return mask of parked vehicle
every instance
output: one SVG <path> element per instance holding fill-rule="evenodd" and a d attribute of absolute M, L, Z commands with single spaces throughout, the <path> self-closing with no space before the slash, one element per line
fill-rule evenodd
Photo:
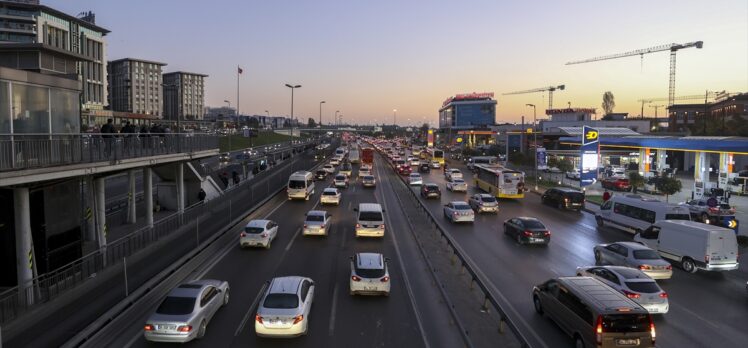
<path fill-rule="evenodd" d="M 636 194 L 627 194 L 621 195 L 615 194 L 607 201 L 601 205 L 600 212 L 596 214 L 596 219 L 598 227 L 609 225 L 631 233 L 637 233 L 647 229 L 657 221 L 664 220 L 690 220 L 690 214 L 688 208 L 682 206 L 669 204 L 655 199 L 648 199 Z"/>
<path fill-rule="evenodd" d="M 443 213 L 445 218 L 454 223 L 459 222 L 468 222 L 473 223 L 475 216 L 474 212 L 470 206 L 466 202 L 460 201 L 454 201 L 444 205 Z"/>
<path fill-rule="evenodd" d="M 297 171 L 290 175 L 288 182 L 287 189 L 288 200 L 299 199 L 309 200 L 309 198 L 314 192 L 315 187 L 314 178 L 311 172 L 305 171 Z"/>
<path fill-rule="evenodd" d="M 355 227 L 355 237 L 384 237 L 385 229 L 385 225 L 383 215 L 384 211 L 380 204 L 372 203 L 360 203 L 358 208 L 353 209 L 357 212 L 357 223 Z"/>
<path fill-rule="evenodd" d="M 245 227 L 244 231 L 240 232 L 240 246 L 241 248 L 252 246 L 265 247 L 266 249 L 270 249 L 272 241 L 277 237 L 278 229 L 278 225 L 274 221 L 268 220 L 250 220 Z"/>
<path fill-rule="evenodd" d="M 574 168 L 574 169 L 570 171 L 565 173 L 566 178 L 574 180 L 579 180 L 580 178 L 580 174 L 581 174 L 578 168 Z"/>
<path fill-rule="evenodd" d="M 498 202 L 494 196 L 487 194 L 475 194 L 471 196 L 468 202 L 472 209 L 476 211 L 477 213 L 486 212 L 498 213 L 499 211 Z"/>
<path fill-rule="evenodd" d="M 631 191 L 632 188 L 628 179 L 624 177 L 616 176 L 605 178 L 600 180 L 601 185 L 603 188 L 618 191 L 627 191 L 625 192 Z"/>
<path fill-rule="evenodd" d="M 583 192 L 571 188 L 559 187 L 547 189 L 541 196 L 541 202 L 547 204 L 551 204 L 561 209 L 566 209 L 579 211 L 584 208 L 585 200 L 585 196 Z"/>
<path fill-rule="evenodd" d="M 258 336 L 265 337 L 294 337 L 307 334 L 310 313 L 315 291 L 315 286 L 312 279 L 298 276 L 287 276 L 275 278 L 271 280 L 264 295 L 259 303 L 255 319 L 255 331 Z"/>
<path fill-rule="evenodd" d="M 608 264 L 636 268 L 642 271 L 653 279 L 670 279 L 672 276 L 672 266 L 666 261 L 655 251 L 648 247 L 637 242 L 617 242 L 606 244 L 598 244 L 593 249 L 596 262 L 597 265 Z"/>
<path fill-rule="evenodd" d="M 547 244 L 550 242 L 551 232 L 540 220 L 532 217 L 518 217 L 506 220 L 503 225 L 505 235 L 512 237 L 516 240 L 518 244 Z"/>
<path fill-rule="evenodd" d="M 634 240 L 643 244 L 655 250 L 664 258 L 680 264 L 685 272 L 694 273 L 699 269 L 713 271 L 738 270 L 738 247 L 736 235 L 731 229 L 706 224 L 694 221 L 678 220 L 663 220 L 655 223 L 649 228 L 634 236 Z"/>
<path fill-rule="evenodd" d="M 351 257 L 351 274 L 349 282 L 350 295 L 378 295 L 389 296 L 391 288 L 390 276 L 388 270 L 388 265 L 389 259 L 378 253 L 359 253 Z"/>
<path fill-rule="evenodd" d="M 669 306 L 668 295 L 655 281 L 640 270 L 628 267 L 616 266 L 586 266 L 576 268 L 576 276 L 589 276 L 601 281 L 608 286 L 618 291 L 643 307 L 651 314 L 666 314 L 669 310 Z"/>

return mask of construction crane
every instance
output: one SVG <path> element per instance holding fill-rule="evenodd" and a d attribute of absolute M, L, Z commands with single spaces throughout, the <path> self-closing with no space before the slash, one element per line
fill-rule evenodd
<path fill-rule="evenodd" d="M 666 105 L 661 104 L 657 104 L 655 105 L 649 105 L 650 108 L 654 108 L 655 112 L 655 118 L 657 117 L 658 113 L 657 113 L 659 108 L 664 106 Z"/>
<path fill-rule="evenodd" d="M 670 51 L 670 65 L 668 106 L 672 106 L 675 99 L 675 78 L 676 56 L 676 52 L 681 49 L 694 47 L 700 49 L 703 47 L 703 41 L 696 41 L 683 44 L 677 44 L 675 43 L 663 45 L 621 53 L 598 57 L 582 60 L 567 62 L 566 65 L 580 64 L 585 63 L 635 56 L 640 56 L 643 60 L 643 55 L 646 54 L 666 51 Z"/>
<path fill-rule="evenodd" d="M 521 94 L 541 92 L 548 92 L 549 96 L 549 109 L 552 109 L 553 96 L 553 92 L 557 90 L 564 90 L 566 85 L 559 85 L 557 86 L 552 86 L 533 89 L 528 90 L 511 92 L 502 94 L 503 95 L 510 95 Z"/>
<path fill-rule="evenodd" d="M 705 93 L 700 95 L 690 95 L 674 97 L 672 100 L 674 101 L 687 100 L 704 100 L 704 103 L 706 103 L 711 99 L 716 99 L 729 97 L 732 94 L 728 92 L 723 90 L 724 91 L 705 91 Z M 641 103 L 642 117 L 643 117 L 644 104 L 649 104 L 655 102 L 669 101 L 669 98 L 643 98 L 636 101 Z"/>

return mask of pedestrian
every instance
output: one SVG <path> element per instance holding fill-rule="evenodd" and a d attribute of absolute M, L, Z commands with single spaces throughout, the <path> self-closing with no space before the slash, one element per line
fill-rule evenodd
<path fill-rule="evenodd" d="M 603 202 L 607 202 L 611 197 L 611 195 L 609 191 L 607 190 L 605 190 L 602 197 L 603 201 Z"/>
<path fill-rule="evenodd" d="M 229 182 L 228 176 L 226 172 L 223 172 L 220 178 L 220 179 L 224 185 L 224 188 L 228 188 Z"/>
<path fill-rule="evenodd" d="M 198 194 L 198 198 L 201 203 L 204 202 L 205 199 L 207 195 L 203 188 L 201 187 Z"/>
<path fill-rule="evenodd" d="M 105 152 L 105 157 L 109 157 L 112 152 L 112 139 L 115 133 L 115 129 L 113 123 L 113 119 L 108 119 L 106 124 L 102 126 L 100 130 L 101 136 L 104 140 Z"/>
<path fill-rule="evenodd" d="M 240 179 L 239 175 L 237 171 L 232 171 L 232 175 L 233 183 L 236 185 L 238 185 L 240 181 Z"/>

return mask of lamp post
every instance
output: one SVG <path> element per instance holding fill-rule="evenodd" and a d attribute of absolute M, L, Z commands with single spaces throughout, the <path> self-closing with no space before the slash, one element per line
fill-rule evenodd
<path fill-rule="evenodd" d="M 294 103 L 294 90 L 302 87 L 301 85 L 297 85 L 285 84 L 285 86 L 290 88 L 291 90 L 291 126 L 292 130 L 291 134 L 293 137 L 293 129 L 294 115 L 293 111 Z"/>
<path fill-rule="evenodd" d="M 321 119 L 322 113 L 322 104 L 326 103 L 326 101 L 320 101 L 319 105 L 320 109 L 319 114 L 319 123 L 320 129 L 322 126 L 322 117 Z"/>
<path fill-rule="evenodd" d="M 397 109 L 393 109 L 393 126 L 397 127 L 396 126 L 396 117 Z"/>
<path fill-rule="evenodd" d="M 538 188 L 538 178 L 537 174 L 538 168 L 537 143 L 536 118 L 536 106 L 533 104 L 526 104 L 526 106 L 534 108 L 533 109 L 533 132 L 534 140 L 533 140 L 535 147 L 535 155 L 534 153 L 535 160 L 534 173 L 535 189 L 537 192 Z"/>
<path fill-rule="evenodd" d="M 335 117 L 333 121 L 333 125 L 336 125 L 337 123 L 339 110 L 336 110 L 335 113 Z"/>
<path fill-rule="evenodd" d="M 227 103 L 228 108 L 232 107 L 231 106 L 231 104 L 229 100 L 224 100 L 224 103 Z"/>

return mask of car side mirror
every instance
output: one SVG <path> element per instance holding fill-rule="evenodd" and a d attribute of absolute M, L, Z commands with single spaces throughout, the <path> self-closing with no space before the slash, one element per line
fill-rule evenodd
<path fill-rule="evenodd" d="M 353 211 L 358 212 L 358 208 L 353 208 Z"/>
<path fill-rule="evenodd" d="M 391 261 L 390 260 L 389 256 L 388 258 L 387 256 L 384 261 L 387 262 Z"/>

